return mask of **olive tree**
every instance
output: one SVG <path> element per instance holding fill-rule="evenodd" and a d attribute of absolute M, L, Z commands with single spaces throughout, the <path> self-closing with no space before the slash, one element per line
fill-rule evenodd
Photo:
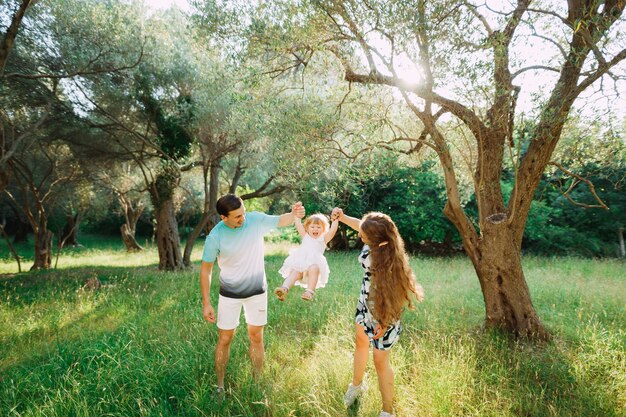
<path fill-rule="evenodd" d="M 408 129 L 389 129 L 380 145 L 400 149 L 429 149 L 437 153 L 448 196 L 444 213 L 459 231 L 465 251 L 474 265 L 485 301 L 485 326 L 500 328 L 517 335 L 544 338 L 548 335 L 533 305 L 521 263 L 521 245 L 533 197 L 544 172 L 551 161 L 565 125 L 573 108 L 592 93 L 609 96 L 602 89 L 619 88 L 624 76 L 624 35 L 623 0 L 572 0 L 565 2 L 523 0 L 490 4 L 466 0 L 424 1 L 389 1 L 313 0 L 298 3 L 284 2 L 262 5 L 263 11 L 253 25 L 257 38 L 265 42 L 267 55 L 284 70 L 306 69 L 321 55 L 336 62 L 328 65 L 330 76 L 337 66 L 349 91 L 393 90 L 412 114 L 422 132 L 407 136 Z M 464 210 L 459 187 L 459 164 L 451 139 L 451 123 L 456 123 L 456 135 L 464 135 L 467 145 L 465 164 L 471 167 L 479 216 L 475 223 Z M 522 153 L 514 135 L 516 121 L 532 119 L 533 128 Z M 505 198 L 501 183 L 503 168 L 510 159 L 514 168 L 514 186 L 509 198 Z M 530 109 L 519 106 L 521 100 L 532 104 Z"/>

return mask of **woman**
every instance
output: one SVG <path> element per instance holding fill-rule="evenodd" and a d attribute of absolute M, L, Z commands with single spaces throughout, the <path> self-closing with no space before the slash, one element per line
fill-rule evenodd
<path fill-rule="evenodd" d="M 373 356 L 382 400 L 382 409 L 380 417 L 393 417 L 394 374 L 390 362 L 390 351 L 398 340 L 402 330 L 400 319 L 405 306 L 412 308 L 411 300 L 413 296 L 420 302 L 423 298 L 423 288 L 415 282 L 413 273 L 410 268 L 402 239 L 395 224 L 388 215 L 381 213 L 368 213 L 361 220 L 345 215 L 342 209 L 334 208 L 331 216 L 358 231 L 361 239 L 365 244 L 359 258 L 364 274 L 355 318 L 356 340 L 353 367 L 353 378 L 344 397 L 344 402 L 347 407 L 351 406 L 366 388 L 363 382 L 363 378 L 368 359 L 370 343 L 374 348 Z"/>

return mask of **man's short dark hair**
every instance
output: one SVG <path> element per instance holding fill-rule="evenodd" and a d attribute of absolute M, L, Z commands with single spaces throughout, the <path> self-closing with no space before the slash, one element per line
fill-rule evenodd
<path fill-rule="evenodd" d="M 227 217 L 230 212 L 238 209 L 244 205 L 242 199 L 234 194 L 226 194 L 219 199 L 216 204 L 216 209 L 219 214 Z"/>

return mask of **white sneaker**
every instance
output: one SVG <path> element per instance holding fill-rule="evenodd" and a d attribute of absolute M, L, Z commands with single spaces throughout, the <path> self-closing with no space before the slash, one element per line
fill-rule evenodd
<path fill-rule="evenodd" d="M 381 411 L 381 413 L 379 417 L 395 417 L 395 414 L 391 414 L 387 412 L 383 411 Z"/>
<path fill-rule="evenodd" d="M 226 395 L 225 388 L 223 387 L 217 386 L 219 387 L 216 387 L 214 392 L 217 399 L 218 403 L 223 401 L 225 399 Z"/>
<path fill-rule="evenodd" d="M 344 403 L 347 408 L 353 405 L 357 398 L 361 396 L 363 392 L 368 388 L 363 382 L 361 384 L 356 386 L 350 383 L 347 391 L 344 396 Z"/>

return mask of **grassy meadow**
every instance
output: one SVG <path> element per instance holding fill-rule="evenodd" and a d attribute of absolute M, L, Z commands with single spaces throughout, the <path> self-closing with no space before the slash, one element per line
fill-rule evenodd
<path fill-rule="evenodd" d="M 202 321 L 197 261 L 192 271 L 169 273 L 157 271 L 156 248 L 149 248 L 142 254 L 126 254 L 118 240 L 85 236 L 82 240 L 85 247 L 64 251 L 55 270 L 20 274 L 4 243 L 0 251 L 0 416 L 270 416 L 275 417 L 318 416 L 352 416 L 377 417 L 381 409 L 376 374 L 370 360 L 366 378 L 370 388 L 362 400 L 346 411 L 341 400 L 351 377 L 353 338 L 353 316 L 362 274 L 354 253 L 326 253 L 332 273 L 328 286 L 318 291 L 312 304 L 300 301 L 300 288 L 294 288 L 284 304 L 269 296 L 269 323 L 265 331 L 266 359 L 264 374 L 259 382 L 251 380 L 246 331 L 242 324 L 233 342 L 226 383 L 228 394 L 221 404 L 214 395 L 213 352 L 217 337 L 216 328 Z M 405 331 L 392 356 L 396 379 L 396 412 L 400 416 L 626 416 L 626 265 L 623 261 L 527 257 L 523 263 L 537 312 L 554 336 L 552 342 L 536 345 L 479 329 L 484 315 L 482 295 L 474 272 L 467 258 L 411 258 L 416 277 L 426 290 L 426 300 L 403 316 Z M 282 282 L 277 273 L 290 245 L 271 243 L 266 247 L 266 269 L 270 290 Z M 88 278 L 97 277 L 104 285 L 98 290 L 81 289 Z M 214 278 L 211 292 L 216 307 L 219 283 Z M 199 261 L 202 243 L 198 243 L 192 259 Z M 21 268 L 31 268 L 28 260 Z"/>

